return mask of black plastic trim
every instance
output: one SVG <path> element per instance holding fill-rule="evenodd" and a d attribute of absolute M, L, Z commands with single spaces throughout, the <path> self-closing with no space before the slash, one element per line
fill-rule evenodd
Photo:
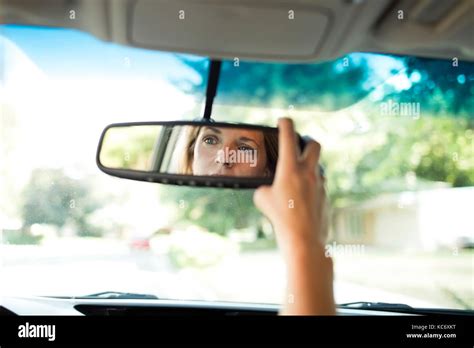
<path fill-rule="evenodd" d="M 244 178 L 217 176 L 199 176 L 175 174 L 152 173 L 144 171 L 116 169 L 108 168 L 102 165 L 100 161 L 100 154 L 103 140 L 108 129 L 116 127 L 124 127 L 149 125 L 178 126 L 186 125 L 201 126 L 207 124 L 208 121 L 153 121 L 109 124 L 103 131 L 100 138 L 96 156 L 96 163 L 100 170 L 109 175 L 132 180 L 158 183 L 202 187 L 211 187 L 232 188 L 236 189 L 243 188 L 256 188 L 262 185 L 271 185 L 273 181 L 273 177 L 265 178 Z M 234 123 L 212 122 L 213 126 L 231 128 L 242 128 L 274 132 L 278 133 L 278 128 L 241 123 Z"/>

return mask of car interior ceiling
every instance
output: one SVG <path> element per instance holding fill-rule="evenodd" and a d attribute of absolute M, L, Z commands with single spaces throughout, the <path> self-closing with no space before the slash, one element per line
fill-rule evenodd
<path fill-rule="evenodd" d="M 223 59 L 238 58 L 261 61 L 323 61 L 358 51 L 413 55 L 429 57 L 446 58 L 456 57 L 460 60 L 474 60 L 474 45 L 470 31 L 474 15 L 474 3 L 469 0 L 449 1 L 369 0 L 365 1 L 353 0 L 340 1 L 324 0 L 281 1 L 277 3 L 270 1 L 260 1 L 258 8 L 243 0 L 215 7 L 211 3 L 183 0 L 178 2 L 141 0 L 137 1 L 81 0 L 74 1 L 74 6 L 81 15 L 72 20 L 63 15 L 71 2 L 66 0 L 52 0 L 39 2 L 34 0 L 3 0 L 0 15 L 0 23 L 75 28 L 89 33 L 100 39 L 126 45 L 168 51 L 187 53 Z M 180 8 L 188 9 L 195 15 L 182 25 L 168 18 Z M 295 16 L 301 15 L 298 27 L 291 28 L 281 21 L 282 16 L 288 16 L 289 8 Z M 263 32 L 268 39 L 255 46 L 253 32 Z M 258 21 L 265 10 L 266 22 Z M 153 13 L 153 17 L 148 18 L 147 13 Z"/>

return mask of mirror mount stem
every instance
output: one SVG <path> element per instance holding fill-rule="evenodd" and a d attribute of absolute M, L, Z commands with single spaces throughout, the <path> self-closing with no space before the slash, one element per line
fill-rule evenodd
<path fill-rule="evenodd" d="M 212 108 L 218 85 L 221 68 L 221 60 L 215 60 L 211 59 L 210 64 L 206 94 L 206 98 L 203 117 L 203 121 L 211 121 Z"/>

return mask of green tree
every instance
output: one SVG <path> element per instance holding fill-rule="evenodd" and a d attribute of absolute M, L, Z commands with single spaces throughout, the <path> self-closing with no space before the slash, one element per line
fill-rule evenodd
<path fill-rule="evenodd" d="M 467 120 L 459 120 L 447 117 L 440 118 L 436 117 L 428 117 L 397 123 L 396 129 L 387 132 L 385 143 L 366 153 L 358 162 L 355 170 L 357 181 L 354 187 L 366 191 L 370 188 L 380 189 L 382 184 L 390 178 L 404 177 L 407 173 L 412 172 L 419 178 L 431 181 L 445 182 L 455 186 L 470 186 L 474 184 L 474 154 L 468 143 L 472 133 Z M 394 187 L 395 190 L 401 190 L 407 187 Z"/>
<path fill-rule="evenodd" d="M 236 228 L 244 228 L 252 226 L 256 226 L 260 227 L 262 220 L 262 216 L 253 204 L 253 190 L 238 190 L 211 188 L 201 188 L 191 189 L 183 187 L 175 187 L 171 186 L 162 188 L 161 199 L 164 201 L 177 206 L 177 221 L 190 221 L 212 232 L 224 235 L 231 229 Z"/>
<path fill-rule="evenodd" d="M 364 59 L 354 59 L 349 56 L 335 61 L 318 64 L 276 64 L 240 62 L 237 67 L 232 60 L 223 62 L 221 77 L 217 93 L 216 103 L 223 104 L 251 106 L 255 105 L 287 108 L 290 104 L 297 108 L 338 109 L 352 104 L 366 95 L 369 91 L 362 86 L 365 80 L 367 67 Z M 175 204 L 184 203 L 178 210 L 178 221 L 191 221 L 213 232 L 224 234 L 231 228 L 244 228 L 250 226 L 261 226 L 262 216 L 253 204 L 253 190 L 241 191 L 237 190 L 205 189 L 167 188 L 162 190 L 161 199 Z M 194 85 L 186 81 L 181 84 L 181 88 L 188 86 L 188 93 L 203 92 L 207 83 L 208 62 L 184 58 L 183 63 L 192 68 L 203 77 L 201 84 Z M 337 99 L 332 96 L 335 90 L 339 91 Z"/>
<path fill-rule="evenodd" d="M 406 69 L 406 75 L 410 77 L 413 82 L 412 87 L 395 95 L 391 95 L 386 97 L 393 97 L 399 100 L 411 102 L 419 102 L 425 112 L 442 116 L 448 114 L 454 117 L 465 117 L 473 119 L 474 115 L 474 91 L 472 85 L 472 81 L 474 81 L 474 64 L 467 62 L 451 60 L 442 60 L 413 57 L 403 58 Z"/>
<path fill-rule="evenodd" d="M 224 62 L 216 102 L 233 105 L 252 105 L 287 108 L 292 105 L 298 110 L 342 110 L 347 107 L 357 106 L 361 101 L 368 103 L 366 110 L 360 109 L 368 124 L 368 130 L 361 133 L 354 131 L 350 134 L 337 134 L 337 130 L 326 126 L 329 120 L 304 118 L 305 129 L 319 128 L 331 134 L 331 138 L 339 138 L 341 144 L 334 148 L 325 148 L 323 161 L 327 169 L 329 193 L 332 203 L 336 206 L 363 199 L 385 192 L 397 192 L 409 188 L 405 176 L 414 175 L 421 181 L 441 181 L 456 186 L 474 186 L 474 169 L 473 136 L 474 122 L 472 88 L 474 77 L 474 64 L 460 62 L 458 67 L 453 67 L 452 62 L 410 57 L 392 57 L 403 66 L 387 73 L 386 68 L 370 65 L 370 55 L 354 54 L 333 61 L 314 64 L 276 64 L 240 62 L 238 66 L 231 62 Z M 190 208 L 181 212 L 183 218 L 194 222 L 209 220 L 203 224 L 224 230 L 228 224 L 243 221 L 246 214 L 258 220 L 250 193 L 241 200 L 245 214 L 237 221 L 232 221 L 225 203 L 230 194 L 218 191 L 210 191 L 201 197 L 192 193 L 188 196 L 184 190 L 167 193 L 166 198 L 176 201 L 183 199 L 187 200 Z M 393 116 L 383 118 L 378 107 L 389 99 L 398 102 L 415 102 L 420 104 L 422 113 L 418 120 Z M 207 63 L 193 60 L 184 60 L 185 64 L 191 67 L 204 77 L 207 72 Z M 405 90 L 400 90 L 390 83 L 390 78 L 396 75 L 408 79 L 411 85 Z M 339 114 L 341 123 L 352 122 L 349 108 L 346 116 Z M 382 86 L 383 95 L 372 99 L 371 92 Z M 207 82 L 204 78 L 202 83 L 193 87 L 202 91 Z M 201 209 L 199 214 L 190 212 L 197 206 Z M 336 114 L 327 114 L 327 118 L 335 118 Z"/>
<path fill-rule="evenodd" d="M 367 62 L 362 56 L 356 57 L 346 56 L 336 60 L 315 64 L 292 64 L 248 62 L 242 61 L 237 64 L 233 61 L 226 61 L 222 63 L 221 74 L 215 102 L 219 104 L 274 107 L 288 108 L 290 104 L 299 109 L 310 108 L 317 108 L 325 110 L 333 110 L 346 107 L 361 99 L 370 92 L 370 87 L 363 84 L 367 82 Z M 191 93 L 203 92 L 207 83 L 208 62 L 186 58 L 182 58 L 182 62 L 193 69 L 200 75 L 204 77 L 200 84 L 192 84 L 188 81 L 182 83 L 181 87 Z"/>
<path fill-rule="evenodd" d="M 27 230 L 32 225 L 36 223 L 54 225 L 60 228 L 70 221 L 77 229 L 78 236 L 96 236 L 100 234 L 99 230 L 88 223 L 88 216 L 94 212 L 100 205 L 92 196 L 88 185 L 83 181 L 76 180 L 68 177 L 59 169 L 37 169 L 32 172 L 30 180 L 23 193 L 23 202 L 21 210 L 24 226 Z"/>

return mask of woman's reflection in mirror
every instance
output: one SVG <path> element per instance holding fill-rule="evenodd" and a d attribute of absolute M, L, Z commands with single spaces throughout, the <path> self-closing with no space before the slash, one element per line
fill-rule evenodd
<path fill-rule="evenodd" d="M 180 174 L 207 176 L 217 175 L 222 176 L 249 177 L 270 177 L 274 175 L 278 156 L 278 134 L 275 132 L 238 128 L 219 127 L 212 125 L 206 126 L 187 126 L 183 133 L 186 138 L 185 147 L 180 165 Z"/>

